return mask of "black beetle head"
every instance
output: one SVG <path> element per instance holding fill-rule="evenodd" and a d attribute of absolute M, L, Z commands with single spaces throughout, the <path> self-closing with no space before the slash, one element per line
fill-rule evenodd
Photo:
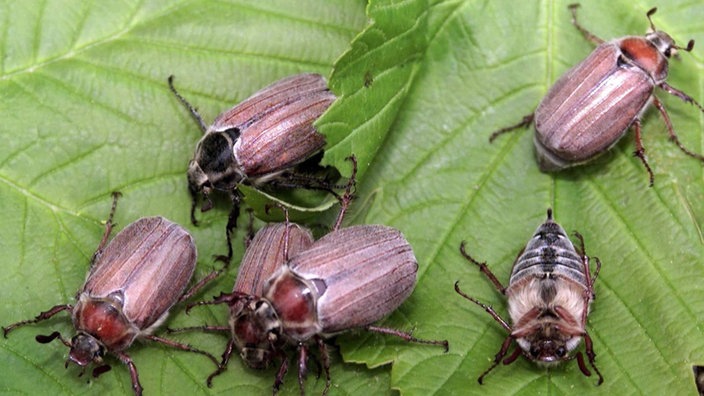
<path fill-rule="evenodd" d="M 100 365 L 105 352 L 105 347 L 93 336 L 83 333 L 79 333 L 71 339 L 71 343 L 68 362 L 69 361 L 83 367 L 92 362 Z"/>
<path fill-rule="evenodd" d="M 237 317 L 231 318 L 230 324 L 234 340 L 242 358 L 249 367 L 256 369 L 264 369 L 269 365 L 276 353 L 278 335 L 280 332 L 281 324 L 275 311 L 266 299 L 259 299 L 251 302 L 245 306 Z"/>

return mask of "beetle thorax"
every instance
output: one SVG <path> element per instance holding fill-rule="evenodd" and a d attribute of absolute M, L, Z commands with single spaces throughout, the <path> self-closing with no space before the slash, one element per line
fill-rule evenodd
<path fill-rule="evenodd" d="M 302 342 L 307 340 L 315 334 L 319 334 L 323 330 L 318 321 L 317 308 L 317 294 L 313 285 L 308 281 L 290 270 L 288 266 L 284 266 L 273 276 L 263 289 L 264 296 L 271 302 L 279 317 L 283 328 L 283 335 L 289 338 L 294 342 Z"/>
<path fill-rule="evenodd" d="M 194 191 L 211 192 L 206 189 L 214 189 L 224 191 L 229 191 L 235 188 L 245 177 L 243 171 L 236 160 L 233 150 L 239 136 L 239 130 L 235 128 L 219 132 L 210 132 L 205 135 L 198 144 L 193 159 L 189 165 L 188 172 L 189 187 Z"/>
<path fill-rule="evenodd" d="M 232 315 L 229 322 L 233 338 L 242 358 L 249 367 L 257 369 L 263 369 L 267 367 L 273 358 L 281 330 L 281 324 L 275 311 L 269 302 L 265 298 L 251 301 L 236 315 Z"/>
<path fill-rule="evenodd" d="M 109 298 L 97 298 L 91 297 L 86 293 L 82 293 L 77 304 L 74 308 L 72 317 L 74 326 L 79 333 L 73 338 L 70 355 L 70 359 L 80 365 L 84 365 L 96 359 L 88 357 L 95 356 L 98 351 L 107 351 L 114 352 L 121 351 L 129 347 L 140 332 L 140 329 L 130 322 L 124 314 L 119 299 Z"/>
<path fill-rule="evenodd" d="M 668 73 L 668 61 L 674 42 L 669 36 L 662 32 L 654 32 L 645 37 L 627 37 L 616 40 L 619 48 L 623 55 L 620 61 L 624 61 L 628 64 L 638 67 L 646 73 L 653 79 L 653 83 L 657 85 L 664 81 L 667 77 Z"/>

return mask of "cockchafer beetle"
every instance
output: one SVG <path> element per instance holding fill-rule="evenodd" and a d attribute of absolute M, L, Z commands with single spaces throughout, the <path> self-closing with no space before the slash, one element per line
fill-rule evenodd
<path fill-rule="evenodd" d="M 632 126 L 635 132 L 635 155 L 644 165 L 649 175 L 650 187 L 654 182 L 654 176 L 646 158 L 641 138 L 641 117 L 651 102 L 659 110 L 667 127 L 670 139 L 688 156 L 704 161 L 704 157 L 684 147 L 677 136 L 664 106 L 652 92 L 656 86 L 704 111 L 701 105 L 685 93 L 667 84 L 668 60 L 680 50 L 691 51 L 695 42 L 691 39 L 686 47 L 677 46 L 674 41 L 667 33 L 656 30 L 651 18 L 657 8 L 653 8 L 646 13 L 651 28 L 644 37 L 628 36 L 605 42 L 588 31 L 577 22 L 576 11 L 578 4 L 571 4 L 569 8 L 574 26 L 590 41 L 598 47 L 584 60 L 562 75 L 550 89 L 533 114 L 524 117 L 521 123 L 495 131 L 490 138 L 490 142 L 502 134 L 535 122 L 534 146 L 540 169 L 545 172 L 553 172 L 588 162 L 607 151 L 620 140 Z"/>
<path fill-rule="evenodd" d="M 493 308 L 466 294 L 459 287 L 459 280 L 455 284 L 455 289 L 458 294 L 480 306 L 487 312 L 509 333 L 495 357 L 493 364 L 479 376 L 478 381 L 482 385 L 484 377 L 502 361 L 506 365 L 512 363 L 522 354 L 528 359 L 546 367 L 576 358 L 580 369 L 585 376 L 592 375 L 585 364 L 581 351 L 577 351 L 575 355 L 570 355 L 579 345 L 583 337 L 585 344 L 585 352 L 591 366 L 599 377 L 597 385 L 603 383 L 603 377 L 594 362 L 595 358 L 591 339 L 586 329 L 586 323 L 591 303 L 595 297 L 593 286 L 601 267 L 601 262 L 596 257 L 596 270 L 592 276 L 589 266 L 589 258 L 585 253 L 583 236 L 575 232 L 581 248 L 576 250 L 563 228 L 552 220 L 552 210 L 548 208 L 546 221 L 538 227 L 532 238 L 518 255 L 513 265 L 508 287 L 504 287 L 483 261 L 479 262 L 466 253 L 464 241 L 460 247 L 461 254 L 468 260 L 478 266 L 500 293 L 507 297 L 511 326 Z M 505 358 L 514 339 L 518 345 L 512 354 Z"/>
<path fill-rule="evenodd" d="M 329 91 L 325 78 L 317 74 L 299 74 L 282 79 L 257 92 L 247 99 L 219 115 L 209 128 L 198 113 L 175 89 L 172 75 L 168 80 L 170 89 L 198 122 L 204 134 L 197 146 L 187 171 L 189 190 L 192 196 L 191 221 L 196 225 L 195 211 L 199 193 L 204 199 L 201 211 L 208 211 L 212 206 L 209 196 L 213 189 L 229 193 L 233 204 L 226 230 L 229 255 L 219 257 L 228 263 L 232 255 L 231 234 L 236 225 L 241 197 L 237 187 L 242 184 L 260 187 L 267 185 L 283 187 L 298 186 L 315 189 L 330 190 L 320 180 L 286 172 L 321 151 L 325 143 L 325 137 L 316 131 L 313 124 L 327 109 L 337 97 Z"/>
<path fill-rule="evenodd" d="M 271 223 L 260 229 L 248 244 L 241 262 L 232 292 L 228 294 L 224 293 L 213 301 L 201 302 L 189 305 L 189 310 L 192 306 L 221 303 L 229 303 L 229 326 L 201 326 L 169 330 L 173 332 L 196 330 L 231 333 L 231 337 L 224 352 L 220 368 L 207 378 L 208 387 L 212 386 L 212 378 L 224 371 L 235 348 L 239 351 L 243 360 L 255 369 L 264 369 L 267 365 L 253 362 L 269 362 L 273 357 L 266 348 L 269 344 L 267 329 L 253 328 L 247 318 L 255 308 L 247 307 L 254 296 L 263 296 L 262 290 L 265 283 L 280 267 L 284 266 L 288 255 L 294 255 L 307 249 L 312 245 L 314 240 L 310 230 L 297 224 L 288 222 L 284 223 Z"/>
<path fill-rule="evenodd" d="M 57 339 L 71 349 L 65 366 L 72 362 L 84 368 L 91 362 L 97 365 L 92 372 L 94 378 L 110 370 L 110 366 L 102 363 L 105 353 L 111 353 L 129 367 L 133 390 L 136 395 L 141 395 L 142 389 L 135 364 L 126 351 L 136 339 L 151 340 L 179 349 L 199 353 L 209 357 L 217 365 L 217 360 L 208 353 L 179 342 L 151 335 L 167 317 L 169 309 L 178 302 L 195 270 L 197 254 L 193 238 L 184 228 L 162 217 L 152 217 L 142 218 L 130 224 L 108 243 L 109 236 L 114 225 L 112 221 L 119 193 L 113 193 L 113 203 L 101 242 L 92 257 L 90 268 L 84 286 L 77 292 L 75 305 L 65 304 L 57 305 L 39 314 L 36 318 L 15 323 L 3 328 L 4 336 L 18 327 L 46 320 L 63 311 L 69 311 L 77 334 L 69 340 L 62 337 L 59 332 L 35 337 L 39 343 L 48 343 Z"/>
<path fill-rule="evenodd" d="M 448 341 L 422 340 L 402 331 L 371 325 L 392 312 L 406 300 L 414 289 L 418 265 L 411 247 L 398 230 L 381 225 L 365 225 L 340 228 L 344 214 L 352 198 L 351 189 L 354 179 L 354 170 L 347 190 L 341 198 L 341 209 L 332 231 L 297 254 L 290 250 L 291 246 L 300 246 L 300 242 L 290 243 L 288 249 L 278 236 L 273 245 L 278 250 L 284 245 L 282 255 L 271 256 L 281 260 L 275 272 L 260 285 L 248 284 L 247 288 L 260 294 L 237 292 L 242 289 L 236 284 L 234 293 L 222 294 L 210 302 L 201 302 L 192 305 L 227 303 L 231 308 L 230 328 L 233 338 L 228 345 L 219 369 L 208 378 L 209 384 L 213 377 L 223 371 L 235 346 L 239 349 L 246 364 L 253 368 L 266 368 L 277 358 L 282 360 L 274 385 L 274 393 L 278 390 L 288 369 L 287 346 L 297 346 L 299 373 L 298 378 L 300 389 L 304 394 L 304 380 L 307 370 L 308 344 L 313 341 L 318 345 L 326 378 L 325 395 L 330 387 L 329 359 L 324 339 L 352 329 L 362 329 L 397 336 L 407 341 L 448 347 Z M 253 261 L 245 261 L 240 269 L 241 273 L 253 265 Z M 221 330 L 222 328 L 207 326 L 203 329 Z M 296 228 L 285 227 L 282 231 Z"/>

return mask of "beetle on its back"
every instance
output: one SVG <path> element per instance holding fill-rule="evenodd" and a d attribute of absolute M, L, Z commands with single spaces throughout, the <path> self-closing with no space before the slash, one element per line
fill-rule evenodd
<path fill-rule="evenodd" d="M 485 263 L 478 262 L 465 251 L 465 242 L 460 247 L 462 255 L 477 266 L 489 279 L 499 292 L 506 296 L 511 325 L 506 322 L 493 308 L 464 293 L 459 287 L 459 281 L 455 283 L 455 289 L 458 294 L 480 306 L 509 332 L 492 364 L 478 379 L 481 385 L 485 376 L 503 360 L 503 364 L 510 364 L 522 354 L 528 359 L 544 366 L 550 366 L 576 358 L 580 369 L 584 375 L 591 376 L 580 350 L 571 355 L 584 338 L 585 352 L 589 362 L 599 378 L 598 384 L 603 383 L 603 377 L 595 365 L 591 339 L 586 330 L 587 315 L 594 296 L 593 286 L 602 264 L 596 259 L 596 269 L 593 275 L 589 268 L 589 260 L 584 251 L 584 243 L 580 234 L 575 233 L 580 243 L 580 250 L 576 249 L 561 226 L 552 220 L 552 210 L 548 208 L 546 221 L 538 227 L 531 239 L 515 260 L 508 285 L 504 287 Z M 506 356 L 513 340 L 519 345 L 510 356 Z"/>
<path fill-rule="evenodd" d="M 650 31 L 644 36 L 627 36 L 606 42 L 586 30 L 576 20 L 577 3 L 569 6 L 572 16 L 572 23 L 588 40 L 599 45 L 588 57 L 568 71 L 555 82 L 534 112 L 515 125 L 497 130 L 490 136 L 490 142 L 501 134 L 535 122 L 534 144 L 540 169 L 546 172 L 553 172 L 588 162 L 607 151 L 623 137 L 630 127 L 634 128 L 636 149 L 634 155 L 640 159 L 648 172 L 651 187 L 654 180 L 653 173 L 647 161 L 641 139 L 641 115 L 652 102 L 663 117 L 671 139 L 688 156 L 704 161 L 704 156 L 693 152 L 684 147 L 675 133 L 671 122 L 663 104 L 652 93 L 656 86 L 673 95 L 704 110 L 693 98 L 666 83 L 668 72 L 668 61 L 679 49 L 691 51 L 695 42 L 691 39 L 686 47 L 679 47 L 667 33 L 656 30 L 651 18 L 657 8 L 650 9 L 647 14 L 650 24 Z"/>

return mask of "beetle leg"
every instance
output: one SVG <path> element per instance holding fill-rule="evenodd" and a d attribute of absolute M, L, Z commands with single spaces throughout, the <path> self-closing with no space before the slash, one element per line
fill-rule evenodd
<path fill-rule="evenodd" d="M 577 4 L 570 4 L 568 7 L 572 15 L 572 23 L 583 35 L 587 40 L 597 45 L 603 43 L 604 41 L 590 32 L 579 24 L 577 20 L 577 14 L 576 10 L 581 5 Z"/>
<path fill-rule="evenodd" d="M 195 213 L 198 202 L 198 191 L 193 187 L 189 184 L 189 192 L 191 196 L 191 201 L 190 218 L 191 222 L 194 226 L 198 226 L 198 222 L 195 216 Z"/>
<path fill-rule="evenodd" d="M 498 136 L 522 127 L 526 127 L 526 128 L 530 126 L 534 119 L 534 113 L 524 116 L 522 120 L 518 123 L 514 125 L 499 129 L 495 131 L 490 135 L 489 142 L 492 143 Z"/>
<path fill-rule="evenodd" d="M 56 314 L 63 311 L 69 310 L 69 311 L 73 310 L 73 305 L 64 304 L 62 305 L 57 305 L 46 311 L 42 312 L 33 319 L 21 321 L 10 325 L 6 327 L 2 327 L 4 337 L 7 338 L 7 335 L 16 328 L 23 326 L 27 324 L 36 323 L 50 318 Z"/>
<path fill-rule="evenodd" d="M 654 184 L 654 175 L 645 155 L 645 148 L 643 147 L 641 135 L 641 124 L 640 119 L 636 118 L 633 122 L 633 126 L 635 131 L 635 139 L 636 149 L 633 155 L 639 158 L 645 167 L 649 175 L 649 185 L 651 188 Z M 659 103 L 653 95 L 653 99 L 654 99 L 657 107 Z M 669 118 L 666 117 L 666 123 L 669 123 Z"/>
<path fill-rule="evenodd" d="M 282 358 L 282 362 L 280 366 L 276 376 L 275 381 L 273 388 L 273 393 L 276 394 L 283 383 L 283 379 L 288 371 L 288 360 L 287 356 L 282 351 L 278 351 Z"/>
<path fill-rule="evenodd" d="M 123 352 L 115 352 L 115 354 L 124 364 L 128 366 L 130 373 L 132 383 L 132 387 L 134 392 L 136 396 L 141 396 L 143 389 L 139 381 L 138 374 L 136 366 L 132 360 L 128 355 Z"/>
<path fill-rule="evenodd" d="M 512 329 L 504 319 L 490 306 L 485 304 L 461 291 L 459 287 L 459 280 L 455 284 L 455 291 L 463 297 L 473 302 L 481 307 L 488 313 L 506 330 L 511 333 Z"/>
<path fill-rule="evenodd" d="M 213 271 L 203 278 L 193 286 L 185 293 L 181 296 L 177 302 L 178 303 L 185 301 L 189 299 L 199 291 L 200 289 L 220 275 L 224 270 L 225 268 Z"/>
<path fill-rule="evenodd" d="M 513 363 L 522 354 L 522 350 L 520 347 L 516 347 L 513 353 L 507 357 L 503 359 L 502 363 L 505 365 L 509 365 Z"/>
<path fill-rule="evenodd" d="M 697 107 L 700 111 L 704 112 L 704 108 L 694 99 L 685 93 L 671 86 L 665 82 L 663 82 L 658 86 L 664 90 L 668 93 L 679 98 L 687 103 L 691 104 Z"/>
<path fill-rule="evenodd" d="M 97 378 L 101 375 L 111 370 L 111 366 L 109 365 L 100 365 L 102 366 L 95 367 L 92 372 L 92 374 L 93 378 Z"/>
<path fill-rule="evenodd" d="M 231 305 L 239 301 L 244 300 L 250 300 L 253 298 L 250 295 L 238 292 L 233 292 L 231 293 L 222 293 L 218 296 L 214 297 L 212 301 L 201 301 L 193 303 L 187 304 L 186 309 L 187 314 L 193 307 L 201 305 L 212 305 L 225 303 Z"/>
<path fill-rule="evenodd" d="M 203 355 L 209 358 L 216 366 L 220 367 L 218 360 L 211 354 L 205 351 L 200 350 L 189 345 L 185 344 L 172 340 L 152 335 L 145 335 L 144 338 L 152 341 L 156 342 L 178 349 L 185 351 L 196 353 Z"/>
<path fill-rule="evenodd" d="M 592 276 L 592 285 L 594 284 L 600 272 L 601 268 L 601 262 L 599 258 L 597 257 L 592 257 L 595 259 L 596 263 L 596 270 L 595 270 L 593 275 Z"/>
<path fill-rule="evenodd" d="M 595 364 L 595 354 L 593 350 L 593 346 L 592 341 L 586 330 L 583 336 L 585 343 L 585 352 L 590 364 L 597 374 L 599 378 L 597 385 L 601 385 L 604 379 L 602 375 L 598 369 Z M 581 355 L 578 355 L 578 362 L 581 370 L 584 365 L 583 359 L 579 364 Z"/>
<path fill-rule="evenodd" d="M 502 360 L 506 354 L 513 340 L 513 336 L 509 335 L 502 344 L 501 348 L 498 353 L 497 353 L 491 366 L 482 373 L 478 379 L 479 384 L 483 384 L 483 380 L 485 376 L 497 366 Z M 516 353 L 514 352 L 510 358 L 506 360 L 509 362 L 504 364 L 510 364 L 514 360 L 510 360 Z"/>
<path fill-rule="evenodd" d="M 212 387 L 212 379 L 216 376 L 224 372 L 228 364 L 234 349 L 234 339 L 230 338 L 227 345 L 225 350 L 222 355 L 222 360 L 219 365 L 218 369 L 209 375 L 206 382 L 208 387 Z"/>
<path fill-rule="evenodd" d="M 661 114 L 666 124 L 670 139 L 687 155 L 704 162 L 704 156 L 689 150 L 682 145 L 674 130 L 673 126 L 664 106 L 658 99 L 653 96 L 654 104 Z M 682 92 L 675 89 L 664 83 L 660 86 L 669 93 L 670 93 L 681 98 L 687 102 L 693 103 L 701 109 L 704 113 L 704 109 L 691 98 Z"/>
<path fill-rule="evenodd" d="M 307 367 L 308 349 L 306 345 L 299 343 L 298 348 L 298 377 L 299 387 L 301 394 L 301 396 L 305 395 L 305 391 L 304 386 L 305 378 L 307 375 Z"/>
<path fill-rule="evenodd" d="M 232 207 L 228 217 L 228 221 L 226 227 L 226 241 L 228 249 L 227 255 L 218 255 L 214 256 L 215 260 L 223 262 L 226 269 L 229 264 L 233 255 L 232 242 L 232 236 L 233 232 L 236 227 L 240 211 L 241 196 L 240 191 L 236 189 L 231 192 Z"/>
<path fill-rule="evenodd" d="M 501 294 L 505 294 L 506 289 L 496 277 L 486 264 L 486 262 L 479 262 L 473 258 L 467 253 L 465 247 L 467 242 L 463 240 L 460 246 L 460 251 L 464 258 L 478 266 L 479 266 L 480 272 L 484 273 L 489 279 L 496 288 Z"/>
<path fill-rule="evenodd" d="M 592 301 L 595 297 L 593 286 L 596 279 L 601 268 L 601 263 L 598 257 L 591 257 L 597 262 L 597 268 L 593 276 L 591 273 L 589 263 L 590 257 L 586 255 L 586 253 L 583 236 L 578 232 L 574 231 L 574 235 L 579 241 L 579 248 L 578 252 L 582 258 L 583 268 L 586 280 L 587 292 L 587 300 L 590 296 Z M 586 310 L 585 310 L 582 323 L 586 323 Z"/>
<path fill-rule="evenodd" d="M 430 340 L 420 339 L 412 336 L 412 334 L 398 330 L 389 328 L 374 326 L 367 326 L 366 330 L 382 334 L 392 335 L 400 338 L 405 340 L 405 341 L 423 344 L 438 345 L 442 345 L 447 353 L 449 349 L 449 344 L 447 340 Z"/>
<path fill-rule="evenodd" d="M 331 379 L 329 370 L 330 366 L 330 361 L 328 352 L 327 347 L 322 337 L 316 336 L 316 341 L 318 345 L 322 362 L 323 368 L 325 372 L 326 380 L 326 384 L 322 394 L 325 395 L 328 393 L 331 383 Z"/>

